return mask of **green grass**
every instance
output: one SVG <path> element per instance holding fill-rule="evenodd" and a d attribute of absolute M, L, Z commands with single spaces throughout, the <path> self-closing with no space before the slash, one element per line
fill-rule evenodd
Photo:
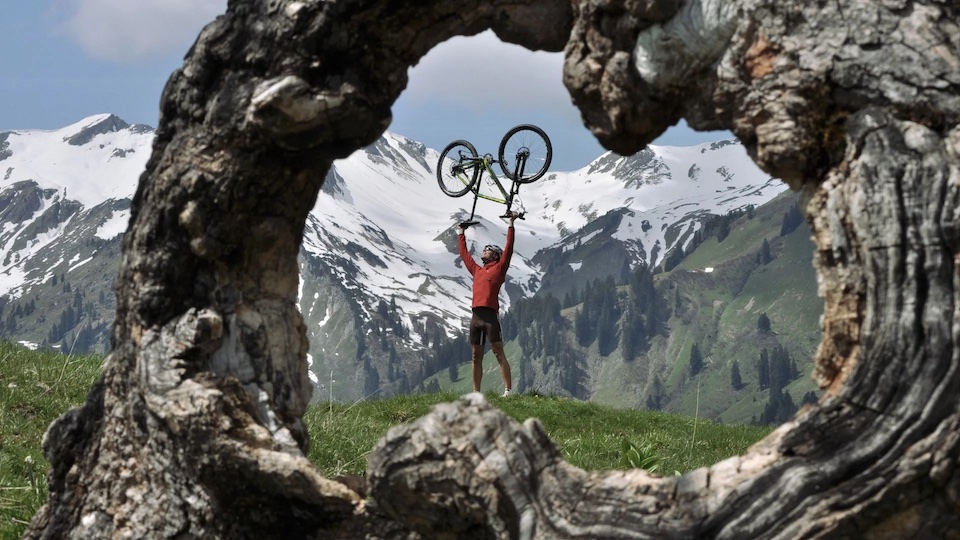
<path fill-rule="evenodd" d="M 67 410 L 84 402 L 88 391 L 100 373 L 103 359 L 92 356 L 68 356 L 50 352 L 35 352 L 15 344 L 0 342 L 0 538 L 20 538 L 32 516 L 44 502 L 47 496 L 46 473 L 49 467 L 41 452 L 42 437 L 50 423 Z"/>
<path fill-rule="evenodd" d="M 620 409 L 553 396 L 519 395 L 504 399 L 492 392 L 486 396 L 492 404 L 520 422 L 532 417 L 538 418 L 567 461 L 586 470 L 622 469 L 622 463 L 634 463 L 638 460 L 655 462 L 661 474 L 683 473 L 745 452 L 748 447 L 770 432 L 770 427 L 723 426 L 706 420 L 672 414 Z M 18 345 L 0 342 L 0 539 L 20 538 L 32 516 L 46 500 L 46 472 L 50 467 L 41 454 L 41 440 L 48 425 L 68 409 L 81 404 L 102 368 L 102 359 L 94 356 L 74 357 L 28 350 Z M 369 452 L 390 427 L 414 421 L 428 413 L 433 405 L 458 399 L 461 393 L 440 392 L 345 404 L 320 403 L 312 406 L 304 417 L 311 435 L 309 458 L 326 477 L 365 472 Z M 643 451 L 640 455 L 627 456 L 622 452 L 625 447 Z M 499 382 L 498 373 L 491 373 L 494 382 Z"/>
<path fill-rule="evenodd" d="M 552 396 L 516 395 L 506 399 L 492 393 L 485 396 L 492 404 L 520 422 L 530 418 L 539 418 L 551 439 L 561 448 L 564 458 L 573 465 L 588 470 L 621 469 L 621 446 L 624 439 L 636 445 L 650 444 L 659 459 L 660 471 L 685 472 L 746 452 L 747 448 L 770 432 L 770 428 L 739 425 L 725 426 L 702 419 L 657 412 L 619 409 Z M 442 392 L 431 394 L 416 394 L 348 405 L 324 404 L 312 407 L 305 418 L 310 430 L 312 447 L 308 456 L 326 476 L 362 473 L 366 468 L 367 454 L 390 427 L 412 421 L 428 413 L 431 405 L 458 400 L 459 394 Z"/>

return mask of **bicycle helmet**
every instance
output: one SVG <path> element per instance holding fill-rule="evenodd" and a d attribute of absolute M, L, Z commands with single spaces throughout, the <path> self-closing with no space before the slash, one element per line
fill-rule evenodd
<path fill-rule="evenodd" d="M 498 246 L 492 244 L 484 246 L 484 251 L 490 250 L 494 256 L 494 260 L 498 260 L 501 258 L 503 249 Z"/>

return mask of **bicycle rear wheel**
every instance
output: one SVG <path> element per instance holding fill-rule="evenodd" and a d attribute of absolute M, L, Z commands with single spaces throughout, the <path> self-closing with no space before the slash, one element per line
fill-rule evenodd
<path fill-rule="evenodd" d="M 441 190 L 450 197 L 460 197 L 469 192 L 477 180 L 479 169 L 477 162 L 478 155 L 476 149 L 470 142 L 463 140 L 458 140 L 449 144 L 441 153 L 437 167 L 437 177 Z"/>
<path fill-rule="evenodd" d="M 499 149 L 499 157 L 501 170 L 510 179 L 521 184 L 532 182 L 540 178 L 546 173 L 552 158 L 552 146 L 550 140 L 542 129 L 534 125 L 522 124 L 513 128 L 506 133 L 501 142 Z M 517 174 L 518 163 L 522 164 L 522 170 Z"/>

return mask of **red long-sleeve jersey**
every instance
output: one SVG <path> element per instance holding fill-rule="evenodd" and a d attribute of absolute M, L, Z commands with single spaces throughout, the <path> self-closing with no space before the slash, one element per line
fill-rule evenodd
<path fill-rule="evenodd" d="M 474 280 L 473 287 L 472 307 L 489 307 L 498 312 L 499 308 L 498 295 L 501 287 L 505 281 L 508 268 L 512 257 L 514 238 L 514 227 L 509 227 L 507 231 L 507 238 L 502 255 L 499 260 L 489 262 L 480 267 L 468 252 L 465 235 L 461 234 L 458 239 L 459 250 L 461 258 Z"/>

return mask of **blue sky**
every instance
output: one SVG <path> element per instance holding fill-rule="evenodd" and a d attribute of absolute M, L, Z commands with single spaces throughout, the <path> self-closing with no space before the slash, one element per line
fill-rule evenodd
<path fill-rule="evenodd" d="M 0 99 L 0 131 L 15 129 L 56 129 L 97 113 L 114 113 L 129 122 L 157 126 L 160 93 L 171 72 L 182 64 L 182 58 L 203 26 L 225 11 L 227 0 L 5 0 L 0 29 Z M 518 123 L 534 123 L 544 128 L 554 144 L 553 170 L 568 171 L 583 167 L 605 151 L 584 126 L 561 81 L 562 58 L 560 53 L 531 52 L 520 47 L 501 43 L 490 32 L 468 38 L 457 37 L 433 49 L 410 73 L 410 83 L 393 108 L 394 120 L 389 129 L 438 150 L 454 139 L 468 139 L 483 153 L 496 153 L 501 135 Z M 682 124 L 667 131 L 654 145 L 687 146 L 732 137 L 728 132 L 697 133 Z M 482 66 L 476 75 L 465 74 L 464 65 Z"/>

